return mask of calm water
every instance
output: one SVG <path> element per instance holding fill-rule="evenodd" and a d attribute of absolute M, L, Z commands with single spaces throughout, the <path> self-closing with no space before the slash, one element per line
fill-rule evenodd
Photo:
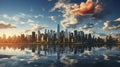
<path fill-rule="evenodd" d="M 89 46 L 77 46 L 73 45 L 65 46 L 59 46 L 37 45 L 25 45 L 27 46 L 21 45 L 10 45 L 4 46 L 6 45 L 1 45 L 0 48 L 0 67 L 102 67 L 120 67 L 120 48 L 117 47 L 119 46 L 111 46 L 105 45 L 97 46 L 99 45 Z"/>

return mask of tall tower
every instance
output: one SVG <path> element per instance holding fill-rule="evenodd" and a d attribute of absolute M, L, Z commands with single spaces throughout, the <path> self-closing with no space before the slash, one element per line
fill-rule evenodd
<path fill-rule="evenodd" d="M 35 42 L 36 40 L 35 32 L 32 32 L 32 42 Z"/>
<path fill-rule="evenodd" d="M 60 25 L 58 23 L 57 30 L 57 39 L 59 39 L 60 35 Z"/>
<path fill-rule="evenodd" d="M 65 33 L 65 37 L 68 38 L 68 29 L 66 29 Z"/>
<path fill-rule="evenodd" d="M 37 42 L 40 42 L 41 40 L 41 35 L 40 31 L 38 31 L 37 40 Z"/>

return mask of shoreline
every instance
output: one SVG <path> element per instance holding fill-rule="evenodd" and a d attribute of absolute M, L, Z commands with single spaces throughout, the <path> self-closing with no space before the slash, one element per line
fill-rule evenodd
<path fill-rule="evenodd" d="M 120 43 L 0 43 L 0 45 L 3 44 L 44 44 L 42 45 L 47 44 L 120 44 Z"/>

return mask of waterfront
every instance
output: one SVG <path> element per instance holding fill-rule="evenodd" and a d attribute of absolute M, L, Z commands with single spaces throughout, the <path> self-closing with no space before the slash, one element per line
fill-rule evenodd
<path fill-rule="evenodd" d="M 120 48 L 118 48 L 117 44 L 116 46 L 110 45 L 101 45 L 88 46 L 72 45 L 64 45 L 60 46 L 56 45 L 29 45 L 25 44 L 27 45 L 7 45 L 5 46 L 1 45 L 0 48 L 0 67 L 6 67 L 10 66 L 11 67 L 43 67 L 102 67 L 119 67 L 120 65 Z"/>

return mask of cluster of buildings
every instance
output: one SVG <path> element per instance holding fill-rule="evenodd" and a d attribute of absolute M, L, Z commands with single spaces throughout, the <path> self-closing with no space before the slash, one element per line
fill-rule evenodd
<path fill-rule="evenodd" d="M 44 33 L 42 33 L 39 31 L 38 30 L 36 34 L 36 32 L 32 32 L 32 34 L 30 35 L 21 34 L 20 36 L 16 36 L 10 37 L 10 35 L 7 39 L 5 33 L 2 38 L 0 36 L 0 43 L 53 43 L 51 44 L 56 43 L 97 43 L 112 42 L 116 40 L 111 37 L 113 36 L 107 36 L 105 37 L 107 38 L 103 39 L 99 37 L 97 37 L 97 38 L 93 36 L 90 34 L 86 34 L 82 31 L 79 31 L 75 30 L 72 32 L 68 32 L 67 28 L 65 31 L 63 30 L 60 31 L 60 26 L 58 23 L 57 28 L 57 32 L 56 32 L 52 30 L 47 30 L 45 29 Z"/>

